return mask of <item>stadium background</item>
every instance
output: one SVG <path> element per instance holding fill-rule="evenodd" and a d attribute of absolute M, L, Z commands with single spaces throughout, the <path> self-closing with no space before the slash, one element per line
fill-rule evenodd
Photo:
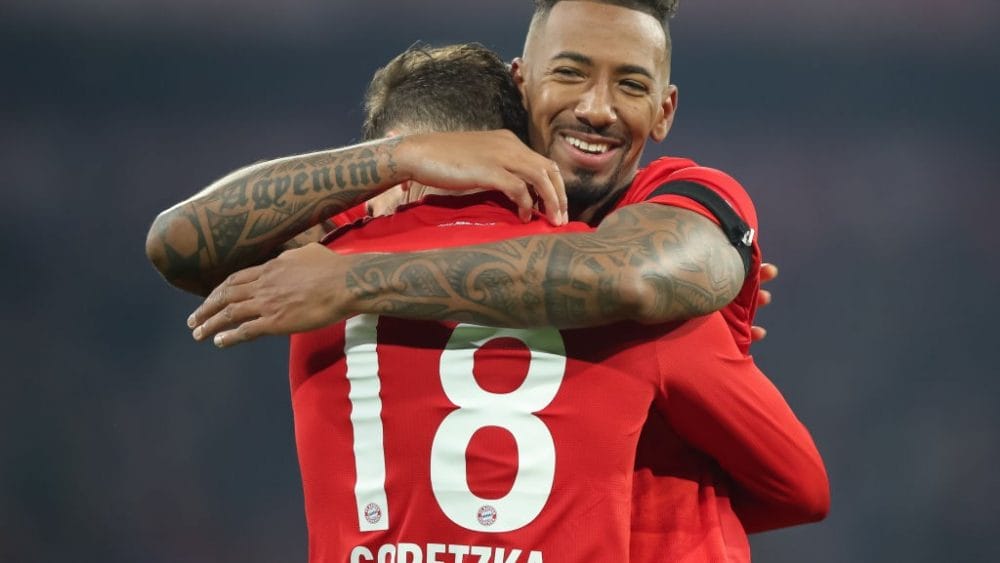
<path fill-rule="evenodd" d="M 270 157 L 349 143 L 359 138 L 360 97 L 374 68 L 417 39 L 438 43 L 479 40 L 509 57 L 517 55 L 530 11 L 528 3 L 193 0 L 6 0 L 0 18 L 0 172 L 3 177 L 0 406 L 0 562 L 304 562 L 306 540 L 292 437 L 283 340 L 273 339 L 225 352 L 192 343 L 183 321 L 198 301 L 167 287 L 143 258 L 144 234 L 155 213 L 239 165 Z M 944 3 L 925 0 L 739 2 L 685 0 L 675 21 L 674 79 L 681 87 L 679 118 L 666 144 L 647 151 L 691 156 L 741 178 L 757 202 L 766 258 L 781 265 L 775 304 L 759 316 L 771 334 L 754 352 L 814 434 L 828 465 L 833 491 L 832 513 L 825 523 L 755 537 L 756 562 L 997 561 L 1000 418 L 994 318 L 1000 311 L 997 235 L 1000 62 L 1000 5 L 991 0 Z"/>

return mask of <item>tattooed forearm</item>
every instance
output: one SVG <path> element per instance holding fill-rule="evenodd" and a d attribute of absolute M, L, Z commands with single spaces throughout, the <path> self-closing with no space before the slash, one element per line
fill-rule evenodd
<path fill-rule="evenodd" d="M 610 216 L 596 232 L 538 236 L 462 248 L 404 254 L 361 255 L 345 279 L 354 300 L 354 311 L 414 318 L 459 321 L 513 327 L 550 325 L 562 328 L 593 326 L 628 319 L 643 322 L 664 322 L 689 318 L 719 309 L 735 297 L 744 279 L 739 256 L 714 224 L 693 212 L 651 204 L 627 207 Z"/>
<path fill-rule="evenodd" d="M 191 286 L 211 288 L 231 273 L 267 259 L 285 243 L 321 221 L 362 202 L 399 181 L 395 152 L 402 139 L 396 138 L 352 147 L 297 156 L 259 163 L 236 171 L 214 183 L 192 198 L 162 213 L 153 224 L 147 242 L 148 256 L 169 281 L 190 290 Z"/>

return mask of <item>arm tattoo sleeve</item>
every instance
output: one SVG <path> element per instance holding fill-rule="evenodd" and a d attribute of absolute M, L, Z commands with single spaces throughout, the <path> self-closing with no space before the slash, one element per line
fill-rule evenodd
<path fill-rule="evenodd" d="M 361 254 L 346 275 L 346 285 L 352 294 L 354 311 L 423 319 L 451 320 L 512 327 L 551 325 L 563 328 L 593 326 L 628 319 L 644 322 L 668 322 L 705 314 L 722 308 L 738 293 L 744 279 L 741 258 L 715 224 L 694 212 L 655 204 L 640 204 L 624 208 L 609 216 L 596 232 L 542 235 L 462 248 L 400 254 Z"/>
<path fill-rule="evenodd" d="M 221 179 L 190 199 L 162 213 L 153 224 L 147 243 L 147 251 L 157 267 L 172 283 L 214 286 L 230 273 L 265 260 L 294 237 L 325 219 L 358 204 L 395 183 L 398 170 L 394 154 L 401 140 L 397 138 L 331 151 L 325 151 L 264 162 L 241 169 Z"/>

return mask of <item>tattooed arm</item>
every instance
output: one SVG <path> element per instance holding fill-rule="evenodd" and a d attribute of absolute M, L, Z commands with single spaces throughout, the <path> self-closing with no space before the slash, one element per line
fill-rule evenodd
<path fill-rule="evenodd" d="M 351 313 L 376 313 L 411 318 L 446 319 L 507 327 L 554 326 L 561 328 L 593 326 L 623 320 L 653 323 L 690 318 L 721 309 L 737 295 L 744 279 L 741 258 L 716 225 L 696 212 L 651 203 L 627 206 L 608 216 L 595 232 L 535 236 L 470 247 L 407 254 L 365 255 L 363 260 L 353 261 L 343 280 L 352 299 L 344 308 Z"/>
<path fill-rule="evenodd" d="M 206 294 L 230 272 L 267 260 L 287 242 L 303 234 L 323 220 L 358 203 L 400 181 L 394 152 L 402 140 L 394 139 L 337 150 L 324 151 L 259 163 L 236 171 L 217 181 L 193 197 L 161 213 L 154 222 L 147 238 L 147 255 L 161 273 L 173 284 L 192 292 Z M 318 239 L 316 232 L 310 238 Z"/>
<path fill-rule="evenodd" d="M 530 217 L 533 201 L 528 191 L 529 183 L 545 203 L 551 221 L 565 223 L 566 198 L 563 184 L 554 163 L 530 150 L 510 131 L 502 131 L 439 133 L 404 136 L 347 147 L 268 161 L 242 168 L 219 180 L 191 198 L 161 213 L 150 228 L 146 245 L 148 257 L 169 282 L 190 292 L 206 295 L 229 274 L 267 260 L 283 249 L 282 245 L 319 222 L 368 199 L 394 185 L 409 180 L 446 189 L 489 187 L 502 191 L 519 206 L 525 219 Z"/>
<path fill-rule="evenodd" d="M 409 253 L 338 255 L 316 244 L 291 251 L 264 265 L 234 274 L 216 289 L 188 321 L 197 340 L 213 338 L 220 347 L 236 344 L 267 334 L 286 334 L 317 328 L 359 313 L 385 314 L 407 318 L 461 321 L 505 327 L 555 326 L 562 328 L 592 326 L 628 319 L 648 323 L 685 319 L 718 310 L 734 298 L 742 285 L 744 275 L 741 258 L 718 227 L 708 219 L 692 211 L 651 203 L 627 206 L 609 215 L 595 232 L 540 235 L 472 246 Z"/>

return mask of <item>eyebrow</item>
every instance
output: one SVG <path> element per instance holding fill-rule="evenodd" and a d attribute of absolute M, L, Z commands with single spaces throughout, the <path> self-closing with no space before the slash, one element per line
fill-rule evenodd
<path fill-rule="evenodd" d="M 592 58 L 577 52 L 567 51 L 562 51 L 553 56 L 551 60 L 563 59 L 567 59 L 583 65 L 593 66 L 594 62 Z M 656 80 L 651 72 L 642 66 L 629 64 L 624 64 L 615 68 L 616 72 L 620 74 L 637 74 L 645 76 L 652 80 Z"/>

